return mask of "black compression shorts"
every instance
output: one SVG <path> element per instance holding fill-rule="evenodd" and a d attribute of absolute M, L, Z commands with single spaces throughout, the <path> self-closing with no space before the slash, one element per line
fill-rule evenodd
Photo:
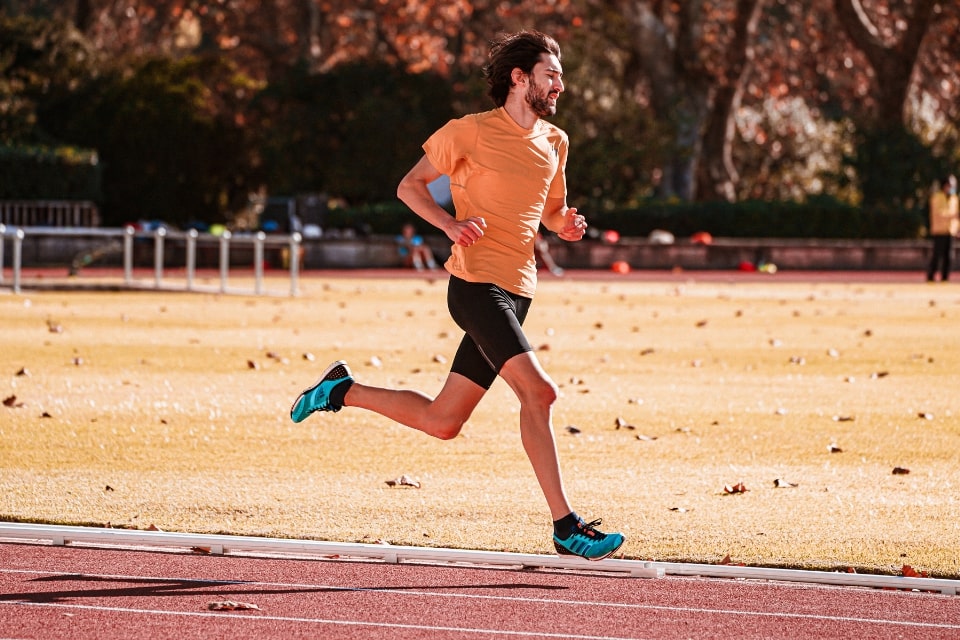
<path fill-rule="evenodd" d="M 466 334 L 461 342 L 450 370 L 464 376 L 485 389 L 489 389 L 504 364 L 512 357 L 533 350 L 521 328 L 533 299 L 509 293 L 497 285 L 486 283 L 473 283 L 451 276 L 449 281 L 447 298 L 449 311 L 453 319 Z"/>

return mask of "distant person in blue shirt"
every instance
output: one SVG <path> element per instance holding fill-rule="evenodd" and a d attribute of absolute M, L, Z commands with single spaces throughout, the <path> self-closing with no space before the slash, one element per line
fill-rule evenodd
<path fill-rule="evenodd" d="M 398 251 L 404 266 L 414 268 L 418 271 L 422 271 L 425 267 L 433 270 L 438 267 L 432 251 L 429 246 L 425 244 L 422 236 L 418 235 L 413 224 L 407 222 L 403 227 L 400 235 L 396 236 Z"/>

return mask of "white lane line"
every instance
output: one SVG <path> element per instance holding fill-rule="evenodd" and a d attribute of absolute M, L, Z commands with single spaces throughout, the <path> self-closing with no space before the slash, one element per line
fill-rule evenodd
<path fill-rule="evenodd" d="M 162 584 L 174 582 L 188 582 L 200 585 L 240 585 L 250 587 L 264 587 L 290 589 L 302 589 L 409 596 L 423 596 L 453 599 L 452 598 L 492 601 L 570 606 L 724 615 L 795 619 L 923 628 L 960 630 L 960 624 L 906 620 L 784 612 L 711 608 L 561 599 L 440 592 L 424 590 L 366 587 L 346 587 L 337 585 L 231 580 L 224 580 L 106 574 L 96 574 L 0 568 L 0 573 L 12 573 L 60 576 L 66 578 L 93 578 L 109 580 L 138 582 L 153 581 Z M 471 585 L 463 585 L 466 590 Z"/>
<path fill-rule="evenodd" d="M 287 622 L 358 627 L 368 627 L 440 632 L 447 633 L 464 633 L 484 635 L 526 637 L 555 638 L 567 638 L 575 640 L 646 640 L 635 637 L 582 635 L 566 633 L 554 633 L 530 631 L 423 625 L 353 620 L 340 620 L 332 619 L 261 615 L 255 613 L 243 614 L 224 612 L 195 612 L 160 610 L 53 603 L 4 602 L 0 601 L 0 605 L 9 605 L 63 609 L 86 610 L 105 612 L 209 618 L 226 618 L 241 619 L 248 622 L 253 621 Z"/>

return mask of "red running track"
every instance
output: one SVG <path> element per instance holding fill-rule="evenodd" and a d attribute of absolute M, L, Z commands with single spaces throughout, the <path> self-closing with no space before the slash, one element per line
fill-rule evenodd
<path fill-rule="evenodd" d="M 787 584 L 774 582 L 674 577 L 646 579 L 567 571 L 527 571 L 444 565 L 396 564 L 362 561 L 195 555 L 153 551 L 8 543 L 0 545 L 0 638 L 59 638 L 240 639 L 347 638 L 434 639 L 519 638 L 768 639 L 786 638 L 955 639 L 960 637 L 960 598 L 941 594 Z M 213 612 L 208 604 L 223 601 L 250 603 L 259 609 Z"/>

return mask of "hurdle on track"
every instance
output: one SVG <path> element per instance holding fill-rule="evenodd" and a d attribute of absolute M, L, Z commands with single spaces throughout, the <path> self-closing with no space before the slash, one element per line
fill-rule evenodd
<path fill-rule="evenodd" d="M 196 281 L 198 245 L 219 245 L 218 263 L 219 287 L 213 290 L 223 293 L 232 293 L 262 295 L 266 293 L 264 285 L 264 255 L 266 247 L 279 247 L 288 251 L 289 296 L 297 297 L 299 289 L 299 259 L 302 237 L 299 233 L 269 236 L 261 231 L 250 235 L 240 235 L 225 231 L 222 235 L 202 234 L 195 230 L 183 232 L 161 228 L 151 231 L 139 231 L 131 226 L 119 229 L 39 227 L 9 227 L 0 223 L 0 286 L 6 286 L 4 274 L 4 247 L 9 237 L 12 247 L 11 265 L 12 277 L 11 289 L 16 294 L 20 294 L 24 286 L 23 271 L 23 242 L 28 237 L 95 237 L 122 242 L 123 270 L 121 286 L 129 288 L 150 288 L 161 290 L 210 291 L 199 286 Z M 253 289 L 238 289 L 230 285 L 231 245 L 253 247 Z M 139 239 L 153 241 L 153 282 L 134 279 L 134 242 Z M 172 280 L 165 277 L 165 245 L 170 240 L 183 242 L 185 250 L 184 281 Z"/>

